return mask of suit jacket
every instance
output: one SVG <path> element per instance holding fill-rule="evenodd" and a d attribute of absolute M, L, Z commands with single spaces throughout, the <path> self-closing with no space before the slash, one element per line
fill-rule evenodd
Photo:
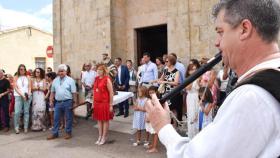
<path fill-rule="evenodd" d="M 128 91 L 129 87 L 129 81 L 130 77 L 128 68 L 126 66 L 122 65 L 121 66 L 121 77 L 120 75 L 121 85 L 119 81 L 119 77 L 118 75 L 120 74 L 117 74 L 116 79 L 117 86 L 118 85 L 122 86 L 125 85 L 125 91 Z"/>

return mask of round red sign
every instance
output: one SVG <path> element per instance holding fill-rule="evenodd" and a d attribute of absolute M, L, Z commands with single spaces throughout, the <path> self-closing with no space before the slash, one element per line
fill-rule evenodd
<path fill-rule="evenodd" d="M 52 58 L 54 53 L 53 52 L 53 46 L 48 46 L 46 51 L 47 57 Z"/>

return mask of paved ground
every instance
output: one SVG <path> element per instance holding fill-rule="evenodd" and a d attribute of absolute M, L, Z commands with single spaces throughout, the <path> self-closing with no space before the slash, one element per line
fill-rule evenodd
<path fill-rule="evenodd" d="M 26 134 L 22 133 L 16 135 L 12 129 L 7 133 L 0 132 L 0 157 L 3 158 L 87 158 L 91 157 L 102 158 L 143 158 L 147 157 L 162 158 L 166 157 L 166 152 L 164 147 L 160 144 L 159 147 L 159 153 L 151 154 L 146 153 L 144 148 L 142 146 L 134 147 L 133 148 L 132 144 L 134 137 L 133 135 L 127 133 L 133 133 L 130 128 L 131 128 L 130 119 L 117 118 L 112 122 L 111 129 L 109 133 L 109 144 L 102 146 L 98 146 L 94 144 L 97 138 L 98 132 L 94 126 L 96 123 L 90 120 L 87 121 L 83 119 L 79 118 L 78 123 L 73 130 L 73 138 L 69 140 L 65 140 L 61 138 L 47 142 L 46 138 L 50 133 L 49 131 L 45 132 L 30 132 Z"/>

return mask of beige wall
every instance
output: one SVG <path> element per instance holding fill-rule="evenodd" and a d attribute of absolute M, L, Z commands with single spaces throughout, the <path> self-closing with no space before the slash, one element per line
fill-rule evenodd
<path fill-rule="evenodd" d="M 124 0 L 114 0 L 112 1 L 111 2 L 111 38 L 112 54 L 112 58 L 120 57 L 124 59 L 126 59 L 127 53 L 127 36 L 126 29 L 127 31 L 126 22 L 127 20 L 126 15 L 127 17 L 126 8 L 126 1 Z"/>
<path fill-rule="evenodd" d="M 126 5 L 127 11 L 127 53 L 128 51 L 127 57 L 128 59 L 132 59 L 137 60 L 137 55 L 136 34 L 135 29 L 140 28 L 151 26 L 159 25 L 168 23 L 167 22 L 167 0 L 127 0 L 127 7 Z"/>
<path fill-rule="evenodd" d="M 213 20 L 211 13 L 212 6 L 219 0 L 54 0 L 54 34 L 55 66 L 62 62 L 70 65 L 72 69 L 74 77 L 78 77 L 80 73 L 81 67 L 84 62 L 95 60 L 100 62 L 102 53 L 107 53 L 113 58 L 120 57 L 124 60 L 128 59 L 137 60 L 136 37 L 135 29 L 144 27 L 167 24 L 168 42 L 168 53 L 174 52 L 186 66 L 191 58 L 211 57 L 218 52 L 214 45 L 215 35 Z"/>
<path fill-rule="evenodd" d="M 112 47 L 112 58 L 120 57 L 124 60 L 128 59 L 137 60 L 136 38 L 136 34 L 135 29 L 145 27 L 158 25 L 167 23 L 167 0 L 111 0 L 111 31 L 112 39 L 111 37 Z"/>
<path fill-rule="evenodd" d="M 61 62 L 69 65 L 73 73 L 72 74 L 75 78 L 79 77 L 82 66 L 84 62 L 93 61 L 93 60 L 97 61 L 101 60 L 101 54 L 106 53 L 111 54 L 111 43 L 110 6 L 110 0 L 54 0 L 54 41 L 55 63 L 54 61 L 55 69 Z"/>
<path fill-rule="evenodd" d="M 46 52 L 47 46 L 52 45 L 53 45 L 53 38 L 51 34 L 49 34 L 39 31 L 35 29 L 31 29 L 31 37 L 28 28 L 25 29 L 22 29 L 6 33 L 0 35 L 0 68 L 3 68 L 7 73 L 14 74 L 17 70 L 18 65 L 21 64 L 25 64 L 28 70 L 29 69 L 34 69 L 35 67 L 35 57 L 45 57 L 46 59 L 46 67 L 53 67 L 53 59 L 46 56 Z"/>

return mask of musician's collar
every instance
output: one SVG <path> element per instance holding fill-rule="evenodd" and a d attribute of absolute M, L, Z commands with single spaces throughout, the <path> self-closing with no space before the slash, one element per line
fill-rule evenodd
<path fill-rule="evenodd" d="M 272 69 L 270 68 L 274 69 L 280 67 L 280 58 L 273 58 L 275 59 L 268 60 L 259 64 L 255 66 L 245 73 L 239 77 L 237 82 L 239 83 L 240 82 L 246 78 L 252 75 L 256 72 L 260 70 L 267 69 Z"/>

